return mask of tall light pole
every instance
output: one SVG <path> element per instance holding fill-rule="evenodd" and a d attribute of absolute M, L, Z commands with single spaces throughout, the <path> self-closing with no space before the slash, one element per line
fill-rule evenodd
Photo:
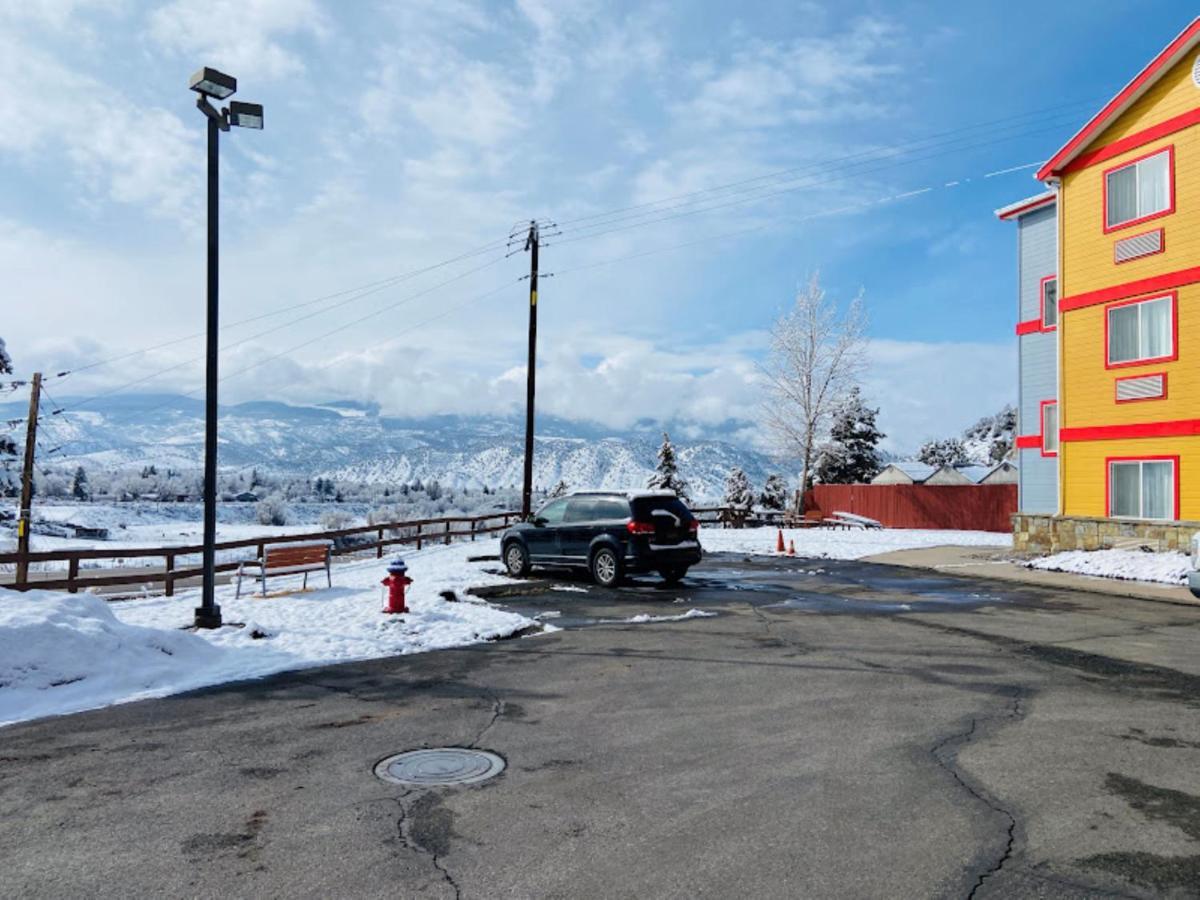
<path fill-rule="evenodd" d="M 207 118 L 207 314 L 204 491 L 203 569 L 201 606 L 195 609 L 195 626 L 199 628 L 217 628 L 222 624 L 220 607 L 215 603 L 215 562 L 218 388 L 218 224 L 218 164 L 219 134 L 233 126 L 260 129 L 264 126 L 262 105 L 234 101 L 218 110 L 208 99 L 225 100 L 237 91 L 236 78 L 205 66 L 191 77 L 189 88 L 199 94 L 195 104 Z"/>

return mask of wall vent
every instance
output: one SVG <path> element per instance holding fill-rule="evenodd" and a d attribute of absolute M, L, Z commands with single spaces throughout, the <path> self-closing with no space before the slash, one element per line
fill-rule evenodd
<path fill-rule="evenodd" d="M 1119 240 L 1114 244 L 1114 260 L 1118 264 L 1145 256 L 1162 252 L 1164 236 L 1162 228 Z"/>
<path fill-rule="evenodd" d="M 1116 379 L 1116 402 L 1123 402 L 1161 398 L 1165 396 L 1166 388 L 1166 376 L 1162 374 L 1151 375 Z"/>

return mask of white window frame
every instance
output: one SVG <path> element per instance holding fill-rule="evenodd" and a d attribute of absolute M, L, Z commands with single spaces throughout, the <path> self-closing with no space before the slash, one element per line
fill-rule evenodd
<path fill-rule="evenodd" d="M 1041 326 L 1042 330 L 1052 330 L 1057 328 L 1059 316 L 1058 298 L 1058 281 L 1057 276 L 1049 276 L 1041 281 L 1041 295 L 1040 299 L 1041 317 Z M 1054 322 L 1046 322 L 1047 297 L 1046 294 L 1048 285 L 1054 285 Z"/>
<path fill-rule="evenodd" d="M 1058 454 L 1059 446 L 1058 401 L 1041 403 L 1041 429 L 1042 445 L 1041 450 L 1043 456 L 1053 456 Z M 1047 410 L 1054 409 L 1054 426 L 1051 430 L 1046 427 Z"/>
<path fill-rule="evenodd" d="M 1135 519 L 1146 521 L 1176 521 L 1175 499 L 1177 491 L 1178 463 L 1175 458 L 1169 459 L 1121 459 L 1108 461 L 1108 506 L 1107 515 L 1112 518 Z M 1145 464 L 1168 464 L 1171 468 L 1171 478 L 1169 494 L 1169 505 L 1168 516 L 1161 518 L 1152 518 L 1144 515 L 1145 501 L 1143 487 L 1144 483 L 1142 469 Z M 1138 515 L 1130 515 L 1118 514 L 1114 509 L 1116 496 L 1114 469 L 1118 466 L 1136 466 L 1138 473 Z"/>
<path fill-rule="evenodd" d="M 1172 147 L 1168 147 L 1124 165 L 1112 168 L 1104 173 L 1105 189 L 1104 229 L 1105 233 L 1167 214 L 1173 210 L 1174 186 L 1174 156 Z M 1167 158 L 1167 204 L 1160 209 L 1150 210 L 1142 210 L 1142 183 L 1139 172 L 1135 174 L 1136 199 L 1135 203 L 1136 209 L 1133 217 L 1115 222 L 1111 221 L 1110 202 L 1114 194 L 1111 187 L 1111 180 L 1114 176 L 1131 168 L 1138 170 L 1144 164 L 1163 156 Z"/>
<path fill-rule="evenodd" d="M 1176 353 L 1176 297 L 1173 293 L 1149 298 L 1131 303 L 1120 303 L 1109 306 L 1105 311 L 1106 321 L 1106 362 L 1108 367 L 1122 367 L 1156 362 L 1173 359 Z M 1130 359 L 1116 360 L 1112 359 L 1112 343 L 1114 331 L 1111 318 L 1114 312 L 1137 307 L 1138 313 L 1138 352 L 1142 353 L 1142 327 L 1143 309 L 1145 305 L 1157 302 L 1166 302 L 1170 311 L 1168 329 L 1169 343 L 1166 354 L 1147 356 L 1137 356 Z"/>

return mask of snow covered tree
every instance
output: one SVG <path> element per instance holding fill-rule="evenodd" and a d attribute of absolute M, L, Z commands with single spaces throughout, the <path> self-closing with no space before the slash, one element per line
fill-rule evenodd
<path fill-rule="evenodd" d="M 664 431 L 663 436 L 663 442 L 658 451 L 657 456 L 658 461 L 655 472 L 646 483 L 648 488 L 658 490 L 673 490 L 683 501 L 690 501 L 687 482 L 679 476 L 676 459 L 675 449 L 670 440 L 668 433 Z"/>
<path fill-rule="evenodd" d="M 91 494 L 86 472 L 82 466 L 78 466 L 75 471 L 72 482 L 71 491 L 73 498 L 80 500 L 89 500 Z"/>
<path fill-rule="evenodd" d="M 12 429 L 0 421 L 0 448 L 0 495 L 14 494 L 17 487 L 17 479 L 14 472 L 13 467 L 17 454 L 17 445 L 12 436 Z M 4 340 L 0 337 L 0 375 L 8 375 L 13 373 L 13 365 Z"/>
<path fill-rule="evenodd" d="M 967 452 L 961 440 L 954 438 L 926 442 L 919 450 L 917 456 L 918 461 L 933 466 L 951 466 L 965 464 L 970 462 Z"/>
<path fill-rule="evenodd" d="M 548 498 L 553 499 L 566 495 L 570 489 L 567 483 L 561 478 L 556 485 L 551 490 L 548 495 Z"/>
<path fill-rule="evenodd" d="M 997 414 L 983 417 L 963 432 L 963 443 L 968 455 L 973 461 L 983 464 L 990 464 L 998 462 L 1008 456 L 1013 447 L 1017 425 L 1017 414 L 1015 408 L 1007 403 Z"/>
<path fill-rule="evenodd" d="M 762 493 L 759 498 L 760 505 L 766 509 L 775 510 L 785 510 L 788 500 L 788 492 L 785 480 L 779 474 L 772 474 L 767 477 Z"/>
<path fill-rule="evenodd" d="M 817 275 L 813 275 L 806 287 L 798 292 L 794 306 L 773 324 L 770 336 L 770 356 L 764 368 L 768 394 L 764 408 L 764 423 L 773 437 L 781 454 L 802 461 L 800 493 L 809 487 L 818 443 L 826 433 L 831 416 L 845 398 L 865 364 L 865 317 L 860 293 L 842 313 L 821 287 Z"/>
<path fill-rule="evenodd" d="M 276 494 L 256 503 L 256 517 L 259 524 L 264 525 L 282 526 L 287 524 L 288 516 L 288 510 L 283 498 L 280 494 Z"/>
<path fill-rule="evenodd" d="M 736 467 L 730 471 L 726 481 L 725 492 L 722 504 L 736 510 L 749 511 L 753 505 L 754 497 L 750 483 L 744 471 L 740 467 Z"/>
<path fill-rule="evenodd" d="M 830 441 L 821 447 L 816 464 L 816 480 L 828 484 L 868 483 L 881 469 L 881 462 L 877 446 L 885 436 L 877 427 L 876 420 L 879 410 L 866 407 L 858 386 L 854 386 L 835 414 L 830 430 Z"/>

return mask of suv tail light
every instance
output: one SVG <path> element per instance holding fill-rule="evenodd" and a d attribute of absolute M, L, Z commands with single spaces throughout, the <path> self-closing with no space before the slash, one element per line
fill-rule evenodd
<path fill-rule="evenodd" d="M 656 530 L 654 523 L 631 521 L 627 523 L 627 529 L 631 535 L 653 535 Z"/>
<path fill-rule="evenodd" d="M 692 534 L 696 534 L 699 531 L 701 523 L 696 519 L 692 519 L 688 524 L 688 529 Z"/>

